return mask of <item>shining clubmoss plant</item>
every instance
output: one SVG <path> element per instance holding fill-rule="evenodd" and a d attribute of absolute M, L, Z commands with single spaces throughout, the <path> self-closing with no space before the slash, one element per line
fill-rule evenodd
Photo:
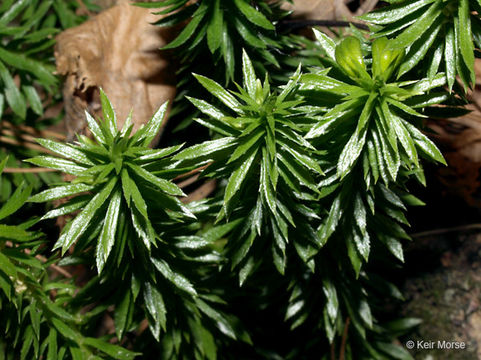
<path fill-rule="evenodd" d="M 84 136 L 80 136 L 76 145 L 65 144 L 43 139 L 38 143 L 63 157 L 40 156 L 27 160 L 33 164 L 60 170 L 75 177 L 70 183 L 46 190 L 30 198 L 30 202 L 44 202 L 69 197 L 68 201 L 45 215 L 43 219 L 53 218 L 69 214 L 81 209 L 80 213 L 64 228 L 60 237 L 54 245 L 54 249 L 61 248 L 63 254 L 80 238 L 78 246 L 85 247 L 97 237 L 96 252 L 97 269 L 101 272 L 114 246 L 123 243 L 119 237 L 119 218 L 127 222 L 126 226 L 131 226 L 147 250 L 156 245 L 158 239 L 150 219 L 149 212 L 172 219 L 192 215 L 176 196 L 184 196 L 183 191 L 170 181 L 152 174 L 149 170 L 149 165 L 178 150 L 181 146 L 155 150 L 147 148 L 158 132 L 167 109 L 167 103 L 160 108 L 149 123 L 130 137 L 133 125 L 129 116 L 122 130 L 118 130 L 116 117 L 113 109 L 105 94 L 101 92 L 104 120 L 100 125 L 86 112 L 86 118 L 95 142 Z"/>
<path fill-rule="evenodd" d="M 264 62 L 279 66 L 277 59 L 270 51 L 274 49 L 279 49 L 281 45 L 276 38 L 275 22 L 288 13 L 279 9 L 280 1 L 273 1 L 257 0 L 253 2 L 245 0 L 201 0 L 189 2 L 182 0 L 175 0 L 171 1 L 157 1 L 146 3 L 138 3 L 137 5 L 150 8 L 163 8 L 155 14 L 168 15 L 154 23 L 158 26 L 171 26 L 189 20 L 179 35 L 163 49 L 180 48 L 183 52 L 186 60 L 191 61 L 199 55 L 207 47 L 216 63 L 221 59 L 227 82 L 234 80 L 235 76 L 236 63 L 240 57 L 238 49 L 249 48 Z"/>
<path fill-rule="evenodd" d="M 61 260 L 66 264 L 73 263 L 91 267 L 90 259 L 94 256 L 98 272 L 71 303 L 80 308 L 100 296 L 105 302 L 115 306 L 114 317 L 117 336 L 121 340 L 132 327 L 147 317 L 151 335 L 156 343 L 162 343 L 168 351 L 163 358 L 167 359 L 175 355 L 215 358 L 216 346 L 227 339 L 242 339 L 249 342 L 249 337 L 239 330 L 239 320 L 219 310 L 222 299 L 215 296 L 211 278 L 221 260 L 214 244 L 225 231 L 220 229 L 197 235 L 202 230 L 195 226 L 196 218 L 193 212 L 209 210 L 209 206 L 186 206 L 176 197 L 185 195 L 179 187 L 169 180 L 176 173 L 175 162 L 168 156 L 180 149 L 182 145 L 161 149 L 152 149 L 148 147 L 158 132 L 167 109 L 167 104 L 162 105 L 148 124 L 131 134 L 133 125 L 129 116 L 122 130 L 118 130 L 115 113 L 106 95 L 101 90 L 101 97 L 104 120 L 98 123 L 86 112 L 89 128 L 94 140 L 81 135 L 75 145 L 58 143 L 43 139 L 39 143 L 64 158 L 42 156 L 27 160 L 34 164 L 58 169 L 76 177 L 70 183 L 54 187 L 31 197 L 29 202 L 45 202 L 69 197 L 61 205 L 45 214 L 42 219 L 50 219 L 81 210 L 64 228 L 53 249 L 62 248 L 62 255 L 76 243 L 73 255 Z M 202 285 L 210 282 L 209 291 L 202 287 L 198 292 L 191 279 Z M 189 344 L 193 337 L 199 342 L 194 348 Z M 194 230 L 190 229 L 189 221 L 194 223 Z M 143 311 L 136 311 L 136 303 Z"/>
<path fill-rule="evenodd" d="M 271 91 L 267 76 L 263 83 L 256 76 L 250 59 L 244 51 L 243 58 L 244 87 L 238 86 L 238 92 L 229 92 L 212 80 L 197 74 L 198 81 L 213 95 L 223 103 L 224 108 L 218 108 L 202 100 L 191 98 L 191 102 L 209 118 L 196 120 L 221 135 L 221 138 L 196 145 L 177 154 L 173 159 L 205 163 L 214 162 L 205 169 L 202 175 L 218 178 L 228 178 L 224 195 L 223 207 L 218 217 L 236 224 L 226 248 L 233 267 L 240 266 L 240 283 L 261 263 L 264 256 L 260 251 L 250 251 L 254 242 L 262 242 L 261 248 L 270 248 L 274 263 L 279 272 L 283 274 L 286 264 L 286 253 L 290 229 L 303 229 L 298 239 L 292 241 L 306 260 L 305 248 L 318 246 L 308 219 L 317 216 L 307 208 L 303 201 L 313 200 L 318 192 L 316 180 L 323 173 L 316 159 L 317 151 L 303 138 L 306 126 L 305 110 L 301 106 L 302 101 L 292 96 L 298 85 L 300 68 L 280 91 Z"/>
<path fill-rule="evenodd" d="M 87 325 L 94 319 L 95 314 L 69 309 L 69 304 L 78 288 L 71 280 L 51 274 L 50 267 L 59 261 L 54 258 L 46 258 L 41 255 L 43 240 L 43 234 L 28 229 L 36 222 L 30 221 L 17 226 L 4 224 L 0 224 L 0 310 L 2 314 L 0 321 L 0 332 L 2 336 L 0 343 L 0 357 L 26 359 L 34 358 L 57 359 L 65 358 L 82 359 L 88 358 L 130 360 L 134 359 L 138 354 L 103 340 L 89 336 Z M 4 220 L 16 213 L 26 202 L 33 187 L 21 185 L 13 195 L 0 209 L 0 220 Z M 0 174 L 6 163 L 6 158 L 0 165 Z"/>
<path fill-rule="evenodd" d="M 443 74 L 419 80 L 399 82 L 392 80 L 403 60 L 404 49 L 391 50 L 391 41 L 381 37 L 372 42 L 370 57 L 363 54 L 360 40 L 354 37 L 347 37 L 338 45 L 319 31 L 315 33 L 330 59 L 333 68 L 324 69 L 302 76 L 300 91 L 310 104 L 326 111 L 305 136 L 321 151 L 326 151 L 323 159 L 327 164 L 326 177 L 320 181 L 321 201 L 329 210 L 318 230 L 319 241 L 324 245 L 331 236 L 341 238 L 357 276 L 360 272 L 362 263 L 368 261 L 373 241 L 379 241 L 400 261 L 404 260 L 400 240 L 410 238 L 400 224 L 409 225 L 404 214 L 407 204 L 419 204 L 418 200 L 408 196 L 404 186 L 405 181 L 412 176 L 425 183 L 420 157 L 433 161 L 445 163 L 440 151 L 419 129 L 423 109 L 448 99 L 448 93 L 441 88 L 446 82 Z"/>
<path fill-rule="evenodd" d="M 347 37 L 338 46 L 324 34 L 316 32 L 320 42 L 324 47 L 336 71 L 323 69 L 316 73 L 306 74 L 301 77 L 302 86 L 301 90 L 311 94 L 315 98 L 319 99 L 318 106 L 327 106 L 328 111 L 305 137 L 311 139 L 331 137 L 333 142 L 342 147 L 334 177 L 342 179 L 353 169 L 353 165 L 360 159 L 363 163 L 365 181 L 375 183 L 380 177 L 385 184 L 396 180 L 400 168 L 415 171 L 420 169 L 419 154 L 433 161 L 445 162 L 440 152 L 428 138 L 418 130 L 412 122 L 425 116 L 417 110 L 447 100 L 447 94 L 441 90 L 434 92 L 429 91 L 435 88 L 439 88 L 446 83 L 443 74 L 415 81 L 394 82 L 392 78 L 402 63 L 404 49 L 391 50 L 393 43 L 385 38 L 374 39 L 372 46 L 371 69 L 367 68 L 360 41 L 354 37 Z M 342 128 L 342 134 L 332 139 L 332 135 L 340 133 Z M 323 105 L 320 94 L 326 95 Z M 334 107 L 328 108 L 334 102 L 338 102 Z M 329 77 L 329 71 L 335 75 Z"/>

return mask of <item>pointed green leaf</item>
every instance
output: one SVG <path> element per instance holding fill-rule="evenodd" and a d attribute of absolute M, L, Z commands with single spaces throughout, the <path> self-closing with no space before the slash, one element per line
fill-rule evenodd
<path fill-rule="evenodd" d="M 322 245 L 324 245 L 332 234 L 333 234 L 336 229 L 339 222 L 343 214 L 343 210 L 341 206 L 341 197 L 339 193 L 333 201 L 330 209 L 328 217 L 321 227 L 318 233 Z"/>
<path fill-rule="evenodd" d="M 435 1 L 436 0 L 410 0 L 406 1 L 403 1 L 398 4 L 391 5 L 380 9 L 369 12 L 359 17 L 361 19 L 365 21 L 380 25 L 389 24 L 402 19 L 408 15 L 425 6 Z"/>
<path fill-rule="evenodd" d="M 271 166 L 269 157 L 264 147 L 262 150 L 262 159 L 260 179 L 260 190 L 269 208 L 273 214 L 277 214 L 276 203 L 276 196 L 271 183 L 270 178 Z"/>
<path fill-rule="evenodd" d="M 257 149 L 252 152 L 246 160 L 234 171 L 230 177 L 225 191 L 224 202 L 224 208 L 226 208 L 228 203 L 233 197 L 240 189 L 251 166 L 257 154 Z"/>
<path fill-rule="evenodd" d="M 119 302 L 115 309 L 114 316 L 115 328 L 118 339 L 121 340 L 125 331 L 129 325 L 131 318 L 131 314 L 133 310 L 133 305 L 131 293 L 129 289 L 127 290 L 122 298 Z"/>
<path fill-rule="evenodd" d="M 4 272 L 6 275 L 15 279 L 17 278 L 17 271 L 15 265 L 11 262 L 7 256 L 5 256 L 1 251 L 0 253 L 0 271 Z"/>
<path fill-rule="evenodd" d="M 178 186 L 173 183 L 169 181 L 156 176 L 139 166 L 127 162 L 127 166 L 136 174 L 144 180 L 148 182 L 166 193 L 170 195 L 177 196 L 187 196 Z"/>
<path fill-rule="evenodd" d="M 86 119 L 88 126 L 88 127 L 91 132 L 96 140 L 101 144 L 105 144 L 106 142 L 105 136 L 102 132 L 100 127 L 95 119 L 86 111 L 85 112 Z"/>
<path fill-rule="evenodd" d="M 471 83 L 474 83 L 475 79 L 474 68 L 474 48 L 472 36 L 470 12 L 469 4 L 469 0 L 459 0 L 458 15 L 459 26 L 458 39 L 457 43 L 459 47 L 461 55 L 466 66 L 469 70 Z"/>
<path fill-rule="evenodd" d="M 437 38 L 438 34 L 442 28 L 442 18 L 437 18 L 430 26 L 427 32 L 422 35 L 410 48 L 401 65 L 398 72 L 398 78 L 413 68 L 424 58 L 428 51 L 428 50 L 432 50 L 432 46 L 434 42 Z"/>
<path fill-rule="evenodd" d="M 216 140 L 206 141 L 200 144 L 189 147 L 185 149 L 173 157 L 173 160 L 188 160 L 200 158 L 222 150 L 224 150 L 235 145 L 236 143 L 234 137 L 226 137 Z"/>
<path fill-rule="evenodd" d="M 222 39 L 223 17 L 223 12 L 221 9 L 220 0 L 215 0 L 211 14 L 211 18 L 207 27 L 207 42 L 209 49 L 212 54 L 221 46 Z"/>
<path fill-rule="evenodd" d="M 242 58 L 243 67 L 242 65 L 243 72 L 243 76 L 244 86 L 247 90 L 249 95 L 253 98 L 255 97 L 256 89 L 256 78 L 255 71 L 253 67 L 252 63 L 247 54 L 245 50 L 246 49 L 243 49 Z"/>
<path fill-rule="evenodd" d="M 28 201 L 31 202 L 43 202 L 50 201 L 77 194 L 91 190 L 95 187 L 94 186 L 81 183 L 77 184 L 72 184 L 61 186 L 55 187 L 44 191 L 31 197 Z"/>
<path fill-rule="evenodd" d="M 158 340 L 160 335 L 160 326 L 165 332 L 166 326 L 166 315 L 167 311 L 161 294 L 156 287 L 147 282 L 145 286 L 143 294 L 146 307 L 154 322 L 150 327 L 153 332 L 154 337 Z"/>
<path fill-rule="evenodd" d="M 114 245 L 117 231 L 117 225 L 120 211 L 121 201 L 121 194 L 119 190 L 118 190 L 113 193 L 110 199 L 107 211 L 102 229 L 98 240 L 96 254 L 97 265 L 98 273 L 100 274 L 107 259 Z"/>
<path fill-rule="evenodd" d="M 227 115 L 223 113 L 223 112 L 207 102 L 203 100 L 194 98 L 187 96 L 185 97 L 203 113 L 208 116 L 217 120 L 221 120 L 225 117 L 227 116 Z"/>
<path fill-rule="evenodd" d="M 216 322 L 218 329 L 223 333 L 229 337 L 235 340 L 237 338 L 234 330 L 231 325 L 228 321 L 226 317 L 221 314 L 199 298 L 196 298 L 195 301 L 200 310 L 209 317 Z"/>
<path fill-rule="evenodd" d="M 48 156 L 39 156 L 24 160 L 25 161 L 31 163 L 40 167 L 45 167 L 53 169 L 58 170 L 65 173 L 77 176 L 81 174 L 87 169 L 71 161 Z"/>
<path fill-rule="evenodd" d="M 446 76 L 448 85 L 450 92 L 455 81 L 456 72 L 457 52 L 455 42 L 454 28 L 450 26 L 447 26 L 445 37 L 445 45 L 444 58 L 446 66 Z"/>
<path fill-rule="evenodd" d="M 248 21 L 258 26 L 268 30 L 274 30 L 275 28 L 273 24 L 259 11 L 250 6 L 248 1 L 242 0 L 234 0 L 235 4 L 242 14 L 246 17 Z"/>
<path fill-rule="evenodd" d="M 247 153 L 259 147 L 259 145 L 255 146 L 259 139 L 265 136 L 265 131 L 260 125 L 255 131 L 246 136 L 241 137 L 238 139 L 238 143 L 235 150 L 230 157 L 227 163 L 230 163 L 238 159 Z"/>
<path fill-rule="evenodd" d="M 57 142 L 47 139 L 37 139 L 36 141 L 41 145 L 46 148 L 66 158 L 82 164 L 89 165 L 94 165 L 92 161 L 88 157 L 85 153 L 67 144 Z"/>
<path fill-rule="evenodd" d="M 112 178 L 103 188 L 102 190 L 95 195 L 91 201 L 87 204 L 83 210 L 71 223 L 67 230 L 62 232 L 61 236 L 55 244 L 54 249 L 62 248 L 63 255 L 84 232 L 97 211 L 108 199 L 116 183 L 116 178 Z"/>
<path fill-rule="evenodd" d="M 157 111 L 150 120 L 145 127 L 137 131 L 141 133 L 141 135 L 138 141 L 142 141 L 142 146 L 148 146 L 153 140 L 157 135 L 160 129 L 168 108 L 168 102 L 165 102 Z"/>
<path fill-rule="evenodd" d="M 43 106 L 40 98 L 37 92 L 33 86 L 27 85 L 23 85 L 22 90 L 26 97 L 33 111 L 38 115 L 43 115 Z"/>
<path fill-rule="evenodd" d="M 18 187 L 8 200 L 2 207 L 0 210 L 0 220 L 1 220 L 14 213 L 26 202 L 32 190 L 32 184 L 25 188 L 22 182 L 22 185 Z"/>
<path fill-rule="evenodd" d="M 184 291 L 192 296 L 197 296 L 197 293 L 192 283 L 183 276 L 176 272 L 172 270 L 168 263 L 161 259 L 151 258 L 152 262 L 157 269 L 164 277 L 178 288 Z"/>
<path fill-rule="evenodd" d="M 319 43 L 331 60 L 336 61 L 335 54 L 336 43 L 329 37 L 322 32 L 316 29 L 313 29 L 314 34 L 316 38 Z"/>
<path fill-rule="evenodd" d="M 141 355 L 141 353 L 132 352 L 120 346 L 111 344 L 109 342 L 103 341 L 99 339 L 88 337 L 83 338 L 83 344 L 91 346 L 110 356 L 115 359 L 122 360 L 132 360 L 139 355 Z"/>
<path fill-rule="evenodd" d="M 233 95 L 232 95 L 216 82 L 202 75 L 194 74 L 195 78 L 199 81 L 201 85 L 213 95 L 216 97 L 229 108 L 235 111 L 235 112 L 242 113 L 241 104 L 237 101 Z"/>
<path fill-rule="evenodd" d="M 190 21 L 176 38 L 166 46 L 162 47 L 163 50 L 172 49 L 180 46 L 186 43 L 192 36 L 196 30 L 203 19 L 205 14 L 205 11 L 207 6 L 205 2 L 202 2 L 200 6 Z"/>
<path fill-rule="evenodd" d="M 432 141 L 419 131 L 416 127 L 409 123 L 403 120 L 403 123 L 407 129 L 411 134 L 417 147 L 425 154 L 430 158 L 435 161 L 439 162 L 447 166 L 447 164 L 443 156 L 440 151 Z"/>
<path fill-rule="evenodd" d="M 390 48 L 394 49 L 399 48 L 403 48 L 412 44 L 421 37 L 423 33 L 429 29 L 430 25 L 442 14 L 440 1 L 436 1 L 431 5 L 427 11 L 426 11 L 417 19 L 415 23 L 405 30 L 390 44 Z"/>

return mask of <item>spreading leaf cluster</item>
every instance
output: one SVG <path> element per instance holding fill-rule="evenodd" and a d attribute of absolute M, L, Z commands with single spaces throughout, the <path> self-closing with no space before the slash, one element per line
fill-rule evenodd
<path fill-rule="evenodd" d="M 466 88 L 474 86 L 475 80 L 475 72 L 474 68 L 475 56 L 475 48 L 481 48 L 481 21 L 479 17 L 481 6 L 478 1 L 468 0 L 451 0 L 447 1 L 437 0 L 421 1 L 389 1 L 390 5 L 361 16 L 361 19 L 373 24 L 374 37 L 386 36 L 394 39 L 391 46 L 392 49 L 401 49 L 408 48 L 405 58 L 397 73 L 398 78 L 425 60 L 423 72 L 431 79 L 438 71 L 442 65 L 449 88 L 451 90 L 458 75 Z"/>
<path fill-rule="evenodd" d="M 215 63 L 222 63 L 227 81 L 234 80 L 236 70 L 239 66 L 240 48 L 250 48 L 265 63 L 280 66 L 272 51 L 281 47 L 276 38 L 275 22 L 288 14 L 280 9 L 280 1 L 273 1 L 257 0 L 253 2 L 245 0 L 201 0 L 189 2 L 184 0 L 173 0 L 171 1 L 155 1 L 136 5 L 149 8 L 162 8 L 154 14 L 163 16 L 154 24 L 162 27 L 175 25 L 191 19 L 176 38 L 162 49 L 169 49 L 180 48 L 185 55 L 185 60 L 191 61 L 201 61 L 206 47 L 210 53 Z"/>

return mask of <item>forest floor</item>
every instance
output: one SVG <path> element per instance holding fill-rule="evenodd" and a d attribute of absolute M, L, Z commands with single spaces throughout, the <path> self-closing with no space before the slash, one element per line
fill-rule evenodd
<path fill-rule="evenodd" d="M 402 305 L 401 316 L 419 318 L 424 321 L 413 332 L 402 339 L 404 345 L 410 340 L 414 341 L 414 347 L 410 352 L 416 360 L 466 360 L 481 359 L 481 210 L 469 207 L 460 199 L 449 195 L 445 196 L 434 186 L 429 190 L 428 199 L 421 195 L 427 203 L 426 207 L 419 208 L 409 214 L 413 225 L 413 241 L 406 249 L 406 262 L 403 268 L 400 283 L 401 291 L 404 295 L 406 302 Z M 438 341 L 457 342 L 461 347 L 464 342 L 465 349 L 442 349 Z"/>

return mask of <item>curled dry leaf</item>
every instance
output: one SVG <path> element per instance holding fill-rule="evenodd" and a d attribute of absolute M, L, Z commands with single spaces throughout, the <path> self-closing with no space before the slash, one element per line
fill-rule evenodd
<path fill-rule="evenodd" d="M 101 109 L 99 95 L 99 87 L 103 88 L 114 105 L 118 120 L 118 126 L 122 126 L 130 111 L 133 110 L 134 131 L 149 120 L 162 103 L 168 100 L 172 102 L 175 96 L 175 69 L 168 52 L 158 50 L 176 36 L 176 29 L 165 29 L 156 27 L 150 24 L 159 18 L 149 10 L 133 6 L 121 0 L 118 5 L 109 8 L 78 27 L 69 29 L 58 35 L 55 53 L 58 73 L 66 77 L 63 91 L 66 114 L 66 125 L 68 136 L 71 140 L 75 133 L 84 131 L 86 125 L 84 113 L 86 108 L 90 113 L 100 116 Z"/>
<path fill-rule="evenodd" d="M 287 10 L 293 11 L 293 16 L 297 18 L 313 20 L 341 20 L 352 21 L 354 16 L 360 15 L 373 9 L 379 0 L 368 0 L 360 1 L 356 10 L 351 10 L 347 5 L 354 0 L 294 0 L 292 4 L 286 3 L 282 6 Z"/>
<path fill-rule="evenodd" d="M 469 206 L 481 207 L 481 89 L 481 59 L 476 59 L 475 66 L 476 76 L 476 85 L 473 90 L 468 92 L 468 98 L 473 102 L 466 108 L 472 111 L 464 116 L 442 120 L 430 120 L 427 125 L 437 134 L 432 136 L 443 149 L 443 153 L 447 161 L 449 166 L 440 168 L 438 173 L 440 180 L 449 192 L 459 194 Z"/>

